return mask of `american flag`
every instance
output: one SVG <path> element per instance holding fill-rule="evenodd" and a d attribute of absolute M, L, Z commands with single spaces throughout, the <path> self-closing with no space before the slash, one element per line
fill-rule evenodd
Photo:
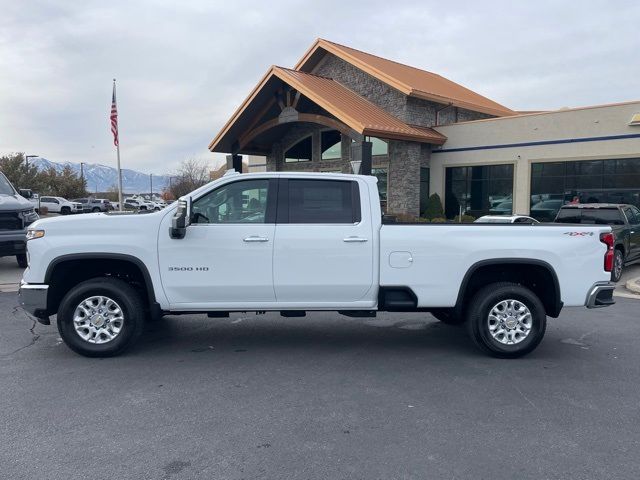
<path fill-rule="evenodd" d="M 116 99 L 116 90 L 115 81 L 114 79 L 112 98 L 111 112 L 110 116 L 111 126 L 111 131 L 114 137 L 114 145 L 117 146 L 119 145 L 118 132 L 118 119 Z"/>

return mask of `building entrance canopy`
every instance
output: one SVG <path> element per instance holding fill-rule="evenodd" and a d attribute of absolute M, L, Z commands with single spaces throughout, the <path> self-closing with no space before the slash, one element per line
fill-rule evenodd
<path fill-rule="evenodd" d="M 211 151 L 236 154 L 241 153 L 267 155 L 274 141 L 278 140 L 294 122 L 317 124 L 338 131 L 356 141 L 368 136 L 442 145 L 447 138 L 430 128 L 409 125 L 332 79 L 275 66 L 273 66 L 208 147 Z"/>

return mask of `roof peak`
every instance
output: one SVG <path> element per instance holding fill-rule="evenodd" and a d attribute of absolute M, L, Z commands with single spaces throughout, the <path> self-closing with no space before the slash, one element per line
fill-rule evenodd
<path fill-rule="evenodd" d="M 324 52 L 334 55 L 406 95 L 442 104 L 449 104 L 469 110 L 493 116 L 508 116 L 516 114 L 512 110 L 498 103 L 438 74 L 363 51 L 321 38 L 317 38 L 294 68 L 299 71 L 311 72 L 319 65 Z"/>
<path fill-rule="evenodd" d="M 417 71 L 437 76 L 442 78 L 446 78 L 441 75 L 432 71 L 421 68 L 391 59 L 382 56 L 349 46 L 335 42 L 322 38 L 318 38 L 318 40 L 328 43 L 338 47 L 347 49 L 355 51 L 365 55 L 377 58 L 384 61 L 396 64 L 403 67 L 410 68 Z"/>

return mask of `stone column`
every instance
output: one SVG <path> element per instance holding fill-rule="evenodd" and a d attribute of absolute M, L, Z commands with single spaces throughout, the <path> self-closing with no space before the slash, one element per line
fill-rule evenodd
<path fill-rule="evenodd" d="M 284 161 L 282 148 L 279 142 L 275 142 L 272 146 L 270 153 L 266 157 L 266 171 L 272 172 L 275 171 L 281 171 L 283 168 Z"/>
<path fill-rule="evenodd" d="M 420 191 L 421 146 L 418 142 L 395 141 L 391 140 L 389 144 L 389 166 L 388 177 L 387 210 L 388 214 L 406 214 L 419 217 Z"/>
<path fill-rule="evenodd" d="M 351 160 L 350 155 L 352 140 L 348 135 L 341 134 L 341 149 L 342 171 L 344 173 L 351 173 L 350 160 Z"/>
<path fill-rule="evenodd" d="M 312 153 L 311 160 L 316 164 L 321 161 L 322 154 L 321 135 L 321 131 L 317 129 L 312 132 Z"/>

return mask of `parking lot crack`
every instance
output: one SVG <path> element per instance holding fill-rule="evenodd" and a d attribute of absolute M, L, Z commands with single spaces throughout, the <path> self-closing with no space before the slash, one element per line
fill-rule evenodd
<path fill-rule="evenodd" d="M 26 320 L 30 322 L 30 326 L 28 329 L 31 335 L 31 339 L 29 343 L 18 348 L 8 353 L 0 355 L 0 358 L 6 358 L 11 356 L 19 352 L 32 346 L 37 342 L 40 337 L 40 335 L 35 332 L 37 321 L 29 317 L 22 311 L 20 307 L 14 306 L 11 313 L 14 318 L 22 322 L 26 317 Z"/>

